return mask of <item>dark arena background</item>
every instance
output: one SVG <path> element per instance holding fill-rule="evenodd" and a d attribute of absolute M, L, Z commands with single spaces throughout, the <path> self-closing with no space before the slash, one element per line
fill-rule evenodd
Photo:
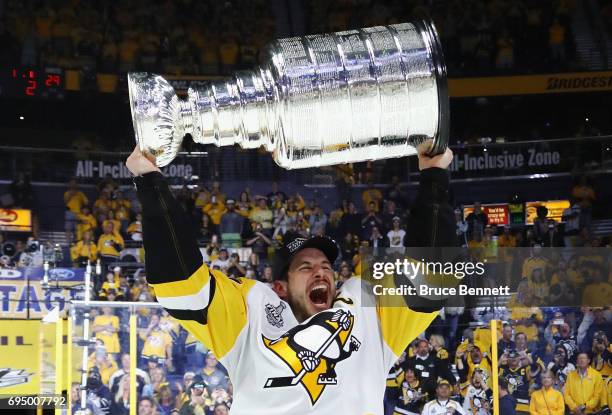
<path fill-rule="evenodd" d="M 491 301 L 469 302 L 448 307 L 406 351 L 407 362 L 425 346 L 435 359 L 438 375 L 448 374 L 454 399 L 472 415 L 505 413 L 485 397 L 477 406 L 469 390 L 480 372 L 489 391 L 504 379 L 517 403 L 516 412 L 529 413 L 532 396 L 543 386 L 539 374 L 551 368 L 555 387 L 565 400 L 554 414 L 570 413 L 573 376 L 581 352 L 587 352 L 590 366 L 604 382 L 598 390 L 582 390 L 600 403 L 575 414 L 605 413 L 612 393 L 612 309 L 612 265 L 609 254 L 612 225 L 612 4 L 610 0 L 397 0 L 244 0 L 206 1 L 186 0 L 66 1 L 0 0 L 0 413 L 176 414 L 219 415 L 231 413 L 233 390 L 227 371 L 209 351 L 162 309 L 146 279 L 140 207 L 125 160 L 135 145 L 127 88 L 127 72 L 149 72 L 165 76 L 182 97 L 190 86 L 203 85 L 260 64 L 266 44 L 274 39 L 400 23 L 428 14 L 438 29 L 447 67 L 451 117 L 449 145 L 456 157 L 449 168 L 458 244 L 485 250 L 490 261 L 507 262 L 518 272 L 504 276 L 512 294 Z M 287 234 L 328 235 L 337 241 L 341 254 L 334 267 L 338 286 L 359 273 L 359 247 L 402 246 L 419 182 L 418 159 L 410 157 L 296 170 L 280 169 L 266 151 L 196 144 L 186 139 L 180 154 L 164 171 L 176 196 L 190 216 L 205 262 L 231 277 L 244 277 L 271 284 L 275 250 Z M 388 378 L 384 415 L 419 413 L 435 395 L 413 398 L 409 382 L 426 381 L 422 370 L 399 362 Z M 593 248 L 596 255 L 547 258 L 537 248 Z M 66 401 L 63 407 L 15 406 L 15 398 L 52 396 Z M 523 247 L 524 256 L 503 257 L 497 249 Z M 103 231 L 111 223 L 114 230 L 111 237 Z"/>

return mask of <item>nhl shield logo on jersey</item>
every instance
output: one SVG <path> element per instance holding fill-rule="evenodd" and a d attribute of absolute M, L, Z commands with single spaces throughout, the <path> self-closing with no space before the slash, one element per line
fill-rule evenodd
<path fill-rule="evenodd" d="M 292 372 L 292 376 L 268 378 L 263 388 L 292 387 L 301 383 L 306 390 L 314 406 L 327 385 L 337 385 L 337 378 L 335 368 L 336 364 L 350 357 L 352 353 L 358 350 L 361 342 L 350 334 L 354 325 L 354 317 L 350 311 L 343 309 L 322 312 L 312 317 L 307 323 L 294 327 L 277 339 L 269 339 L 262 335 L 264 345 L 288 365 Z"/>
<path fill-rule="evenodd" d="M 282 315 L 283 309 L 287 308 L 286 304 L 281 301 L 278 306 L 274 306 L 268 302 L 265 306 L 265 309 L 267 320 L 271 325 L 279 328 L 284 325 L 284 321 Z"/>

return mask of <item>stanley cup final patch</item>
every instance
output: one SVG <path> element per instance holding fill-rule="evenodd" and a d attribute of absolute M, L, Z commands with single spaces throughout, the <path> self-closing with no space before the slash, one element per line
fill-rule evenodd
<path fill-rule="evenodd" d="M 280 328 L 284 325 L 284 321 L 282 315 L 283 310 L 287 308 L 286 304 L 281 301 L 279 305 L 275 306 L 269 303 L 265 305 L 265 309 L 267 320 L 271 325 Z"/>

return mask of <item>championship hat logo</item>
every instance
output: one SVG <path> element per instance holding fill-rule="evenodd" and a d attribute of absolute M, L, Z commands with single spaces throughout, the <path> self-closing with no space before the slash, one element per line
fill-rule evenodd
<path fill-rule="evenodd" d="M 288 244 L 287 243 L 287 248 L 291 254 L 292 253 L 296 251 L 296 250 L 300 248 L 303 243 L 307 241 L 306 240 L 305 238 L 296 238 Z"/>

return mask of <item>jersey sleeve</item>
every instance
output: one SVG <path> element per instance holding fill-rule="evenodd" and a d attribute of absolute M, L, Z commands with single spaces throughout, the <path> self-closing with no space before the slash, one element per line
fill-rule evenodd
<path fill-rule="evenodd" d="M 233 348 L 240 333 L 247 325 L 247 308 L 246 297 L 250 288 L 256 283 L 251 280 L 232 280 L 219 271 L 212 271 L 204 264 L 197 244 L 193 226 L 190 218 L 172 194 L 161 173 L 154 172 L 135 179 L 137 194 L 143 209 L 143 218 L 142 222 L 147 280 L 154 290 L 158 301 L 183 327 L 221 359 Z"/>
<path fill-rule="evenodd" d="M 438 315 L 438 311 L 415 309 L 408 306 L 405 298 L 401 296 L 390 296 L 375 296 L 376 308 L 376 312 L 379 322 L 383 342 L 393 353 L 389 356 L 385 356 L 385 362 L 391 366 L 404 351 L 411 341 L 424 331 Z M 379 281 L 383 288 L 393 288 L 398 286 L 392 275 L 388 275 Z"/>
<path fill-rule="evenodd" d="M 395 306 L 388 307 L 382 306 L 377 306 L 377 313 L 380 324 L 383 341 L 391 350 L 394 356 L 390 357 L 392 363 L 398 358 L 409 344 L 414 339 L 428 327 L 438 314 L 438 312 L 420 312 L 414 311 L 407 307 Z"/>
<path fill-rule="evenodd" d="M 174 318 L 178 319 L 181 325 L 199 341 L 212 351 L 218 359 L 222 359 L 227 353 L 235 347 L 238 336 L 247 327 L 247 303 L 246 298 L 250 289 L 256 281 L 243 279 L 234 280 L 229 278 L 219 271 L 212 271 L 203 263 L 195 273 L 183 280 L 157 284 L 153 284 L 158 301 Z"/>

